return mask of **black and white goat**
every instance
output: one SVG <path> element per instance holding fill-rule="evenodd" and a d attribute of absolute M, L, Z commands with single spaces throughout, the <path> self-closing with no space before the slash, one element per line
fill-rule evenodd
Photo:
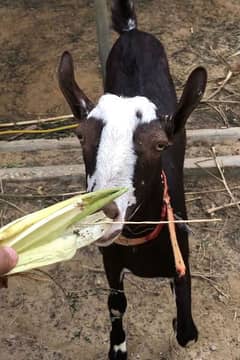
<path fill-rule="evenodd" d="M 134 239 L 146 236 L 154 231 L 152 225 L 144 224 L 119 225 L 122 220 L 141 221 L 159 221 L 163 202 L 163 187 L 161 176 L 163 169 L 167 178 L 172 205 L 175 213 L 183 219 L 187 218 L 184 195 L 183 168 L 185 149 L 185 123 L 190 114 L 199 103 L 205 89 L 207 76 L 204 68 L 198 67 L 190 74 L 179 102 L 169 70 L 167 58 L 163 46 L 154 36 L 138 30 L 134 6 L 132 0 L 114 0 L 112 7 L 112 15 L 113 27 L 120 35 L 113 47 L 108 58 L 106 73 L 105 92 L 95 107 L 78 86 L 74 77 L 73 60 L 68 52 L 63 53 L 59 68 L 59 82 L 62 91 L 80 125 L 77 131 L 81 144 L 86 168 L 87 186 L 88 191 L 123 186 L 129 189 L 127 193 L 104 209 L 106 214 L 119 222 L 111 227 L 98 242 L 103 259 L 105 269 L 110 288 L 108 303 L 112 326 L 110 341 L 109 359 L 127 360 L 126 338 L 122 325 L 122 318 L 128 305 L 123 289 L 124 270 L 128 268 L 133 274 L 143 277 L 165 277 L 174 278 L 174 287 L 176 299 L 177 315 L 174 325 L 178 342 L 183 346 L 193 340 L 197 340 L 198 332 L 192 318 L 191 309 L 191 283 L 189 265 L 189 256 L 188 233 L 183 229 L 176 226 L 177 238 L 186 267 L 186 275 L 180 278 L 176 273 L 168 228 L 166 224 L 155 238 L 141 245 L 131 246 Z M 120 233 L 130 246 L 126 246 L 115 242 Z"/>

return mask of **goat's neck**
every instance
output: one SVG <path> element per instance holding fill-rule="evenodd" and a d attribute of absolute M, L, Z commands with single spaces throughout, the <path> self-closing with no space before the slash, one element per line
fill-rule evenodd
<path fill-rule="evenodd" d="M 142 190 L 137 190 L 136 193 L 137 197 L 137 201 L 136 205 L 132 208 L 127 217 L 129 221 L 135 221 L 139 222 L 150 221 L 159 221 L 161 217 L 161 212 L 163 204 L 163 186 L 161 178 L 161 170 L 151 183 L 146 183 Z M 132 224 L 124 227 L 123 235 L 131 238 L 147 234 L 153 230 L 154 225 L 136 225 Z"/>

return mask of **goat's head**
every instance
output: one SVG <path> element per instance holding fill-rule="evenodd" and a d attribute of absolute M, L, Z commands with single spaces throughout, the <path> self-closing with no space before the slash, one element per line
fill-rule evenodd
<path fill-rule="evenodd" d="M 176 135 L 183 130 L 188 117 L 198 104 L 204 92 L 206 83 L 206 71 L 200 67 L 194 70 L 189 77 L 186 84 L 181 99 L 174 114 L 158 114 L 158 110 L 154 104 L 145 97 L 140 96 L 129 98 L 125 98 L 110 94 L 103 95 L 95 107 L 75 82 L 72 56 L 66 51 L 62 56 L 59 68 L 59 82 L 62 91 L 80 125 L 76 132 L 81 143 L 86 170 L 87 186 L 88 191 L 93 191 L 99 189 L 126 186 L 129 190 L 112 204 L 105 208 L 106 214 L 115 220 L 122 221 L 134 211 L 144 200 L 150 185 L 154 185 L 154 181 L 161 170 L 161 153 L 174 142 Z M 111 229 L 104 237 L 102 245 L 109 245 L 122 230 L 121 224 L 114 224 Z"/>

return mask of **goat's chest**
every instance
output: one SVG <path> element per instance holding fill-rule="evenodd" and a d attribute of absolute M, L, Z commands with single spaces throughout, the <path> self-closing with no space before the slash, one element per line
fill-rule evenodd
<path fill-rule="evenodd" d="M 134 274 L 141 277 L 171 277 L 175 275 L 175 268 L 173 255 L 170 240 L 166 237 L 161 236 L 159 239 L 153 240 L 147 244 L 143 245 L 125 247 L 124 249 L 121 249 L 123 257 L 123 267 L 128 269 Z"/>

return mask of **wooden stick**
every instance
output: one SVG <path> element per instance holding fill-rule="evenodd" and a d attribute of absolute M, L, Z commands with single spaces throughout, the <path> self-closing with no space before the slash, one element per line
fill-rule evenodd
<path fill-rule="evenodd" d="M 0 128 L 3 127 L 10 127 L 28 125 L 35 124 L 39 124 L 48 122 L 63 121 L 67 119 L 72 119 L 74 118 L 72 114 L 67 114 L 69 115 L 64 115 L 52 117 L 46 118 L 22 121 L 5 123 L 0 123 Z"/>
<path fill-rule="evenodd" d="M 211 99 L 219 93 L 224 87 L 231 78 L 233 74 L 231 70 L 229 70 L 227 74 L 225 79 L 222 82 L 218 89 L 208 96 L 206 100 L 207 101 Z"/>
<path fill-rule="evenodd" d="M 221 222 L 222 220 L 222 218 L 215 218 L 211 219 L 197 219 L 181 220 L 161 221 L 144 221 L 140 222 L 134 221 L 114 221 L 114 224 L 128 225 L 133 224 L 137 225 L 140 224 L 146 224 L 155 225 L 160 224 L 179 223 L 204 223 L 211 222 L 209 223 L 216 222 Z M 113 221 L 100 221 L 96 223 L 86 223 L 88 222 L 81 223 L 81 226 L 98 225 L 110 224 L 109 225 L 113 224 Z"/>
<path fill-rule="evenodd" d="M 219 129 L 208 129 L 188 130 L 187 133 L 187 144 L 189 145 L 193 145 L 201 143 L 208 144 L 212 146 L 215 144 L 223 144 L 228 143 L 233 144 L 234 142 L 238 142 L 240 138 L 240 127 L 227 127 L 229 128 Z"/>
<path fill-rule="evenodd" d="M 226 188 L 221 188 L 223 189 L 206 190 L 199 191 L 189 192 L 185 192 L 185 195 L 192 195 L 205 194 L 212 193 L 221 192 L 225 192 L 226 190 Z M 234 190 L 240 189 L 240 186 L 234 186 L 230 188 L 231 191 Z"/>
<path fill-rule="evenodd" d="M 5 185 L 6 182 L 21 182 L 31 181 L 32 183 L 35 181 L 46 181 L 56 179 L 62 182 L 66 180 L 70 180 L 74 182 L 84 183 L 85 175 L 85 170 L 84 165 L 79 162 L 79 164 L 65 165 L 39 166 L 6 168 L 0 168 L 0 177 Z M 221 178 L 216 177 L 210 172 L 207 170 L 212 168 L 215 172 L 217 171 L 215 163 L 212 157 L 208 158 L 199 158 L 185 159 L 184 172 L 186 176 L 203 176 L 205 171 L 212 176 L 222 184 Z M 240 155 L 236 155 L 232 156 L 221 156 L 217 159 L 222 162 L 225 168 L 229 173 L 238 175 L 240 172 Z M 201 162 L 203 166 L 199 166 Z"/>
<path fill-rule="evenodd" d="M 14 208 L 20 212 L 21 213 L 25 215 L 28 213 L 17 206 L 13 203 L 9 201 L 2 199 L 0 199 L 0 202 L 2 202 Z"/>
<path fill-rule="evenodd" d="M 236 201 L 238 202 L 235 202 L 227 204 L 221 205 L 222 206 L 213 207 L 207 210 L 207 213 L 210 214 L 211 214 L 222 209 L 223 209 L 239 205 L 240 203 L 240 201 Z"/>
<path fill-rule="evenodd" d="M 225 126 L 228 127 L 229 127 L 229 125 L 227 119 L 227 118 L 224 112 L 220 106 L 219 107 L 215 106 L 209 102 L 208 103 L 209 107 L 210 107 L 220 115 L 221 119 L 222 119 Z"/>
<path fill-rule="evenodd" d="M 229 58 L 234 57 L 240 55 L 240 50 L 239 50 L 233 54 L 229 56 Z"/>
<path fill-rule="evenodd" d="M 185 174 L 189 175 L 193 174 L 194 175 L 201 175 L 202 171 L 206 172 L 207 173 L 212 177 L 213 177 L 222 184 L 222 179 L 214 174 L 214 172 L 218 174 L 218 170 L 217 170 L 215 161 L 212 157 L 208 158 L 200 157 L 198 158 L 191 158 L 185 159 L 184 166 L 184 170 Z M 223 164 L 224 168 L 227 168 L 232 175 L 235 171 L 236 175 L 239 172 L 240 168 L 240 155 L 235 155 L 233 156 L 218 156 L 217 159 L 219 161 Z M 201 173 L 199 170 L 197 173 L 197 168 L 201 169 Z M 208 171 L 211 169 L 213 171 Z"/>
<path fill-rule="evenodd" d="M 195 272 L 191 272 L 191 277 L 195 277 L 198 278 L 196 277 L 206 278 L 210 279 L 223 278 L 223 275 L 214 274 L 210 273 L 205 273 Z"/>
<path fill-rule="evenodd" d="M 47 150 L 69 150 L 70 148 L 79 152 L 80 147 L 78 139 L 75 137 L 67 137 L 58 140 L 56 139 L 33 139 L 29 140 L 7 141 L 1 141 L 0 152 L 9 152 L 13 153 L 18 152 L 30 152 L 34 151 Z M 217 129 L 205 129 L 187 130 L 187 144 L 193 145 L 201 143 L 208 144 L 211 146 L 217 143 L 218 144 L 232 143 L 237 142 L 240 138 L 240 127 L 229 127 L 231 128 Z"/>
<path fill-rule="evenodd" d="M 213 157 L 217 167 L 222 179 L 222 181 L 233 202 L 237 202 L 228 185 L 228 184 L 225 177 L 222 169 L 217 159 L 215 147 L 213 147 L 211 148 L 213 156 Z M 240 211 L 240 207 L 238 203 L 236 205 L 236 206 Z"/>
<path fill-rule="evenodd" d="M 108 20 L 108 13 L 107 4 L 106 0 L 95 0 L 96 21 L 98 42 L 99 54 L 101 65 L 102 74 L 103 78 L 103 82 L 105 82 L 106 68 L 106 63 L 107 59 L 110 49 L 110 37 L 109 30 L 110 28 Z"/>
<path fill-rule="evenodd" d="M 194 198 L 186 199 L 186 202 L 192 202 L 197 200 L 201 200 L 203 198 L 201 197 L 196 197 Z"/>
<path fill-rule="evenodd" d="M 20 194 L 0 193 L 0 199 L 3 198 L 15 198 L 26 199 L 30 199 L 47 198 L 62 197 L 73 196 L 83 194 L 87 192 L 85 191 L 78 191 L 78 192 L 60 193 L 56 193 L 43 195 L 37 194 Z"/>
<path fill-rule="evenodd" d="M 221 295 L 227 298 L 228 299 L 229 299 L 229 295 L 225 293 L 216 285 L 215 281 L 210 278 L 210 277 L 202 275 L 203 274 L 197 274 L 193 275 L 193 277 L 197 277 L 203 280 L 205 280 Z"/>
<path fill-rule="evenodd" d="M 239 104 L 239 101 L 235 100 L 225 100 L 227 99 L 220 100 L 222 99 L 217 100 L 213 100 L 209 99 L 211 100 L 206 99 L 205 101 L 204 99 L 200 102 L 203 103 L 219 103 L 234 104 Z"/>
<path fill-rule="evenodd" d="M 43 198 L 49 199 L 47 198 L 62 197 L 73 196 L 83 194 L 87 192 L 85 191 L 76 191 L 78 192 L 61 193 L 45 194 L 39 195 L 41 194 L 20 194 L 4 193 L 0 193 L 0 201 L 2 197 L 3 198 L 10 198 L 29 199 L 38 199 L 40 198 L 45 199 Z M 186 202 L 191 202 L 193 201 L 203 199 L 200 197 L 194 197 L 196 198 L 187 199 Z"/>
<path fill-rule="evenodd" d="M 45 134 L 61 131 L 77 128 L 78 126 L 78 124 L 71 124 L 73 125 L 68 125 L 55 128 L 45 129 L 27 130 L 23 129 L 19 130 L 8 130 L 0 131 L 0 136 L 2 135 L 23 134 Z"/>
<path fill-rule="evenodd" d="M 206 168 L 205 169 L 202 165 L 201 167 L 201 163 L 203 163 L 208 160 L 201 160 L 199 161 L 198 161 L 195 163 L 197 167 L 198 167 L 204 171 L 204 172 L 212 177 L 218 181 L 222 183 L 222 180 L 217 176 L 210 171 Z"/>

